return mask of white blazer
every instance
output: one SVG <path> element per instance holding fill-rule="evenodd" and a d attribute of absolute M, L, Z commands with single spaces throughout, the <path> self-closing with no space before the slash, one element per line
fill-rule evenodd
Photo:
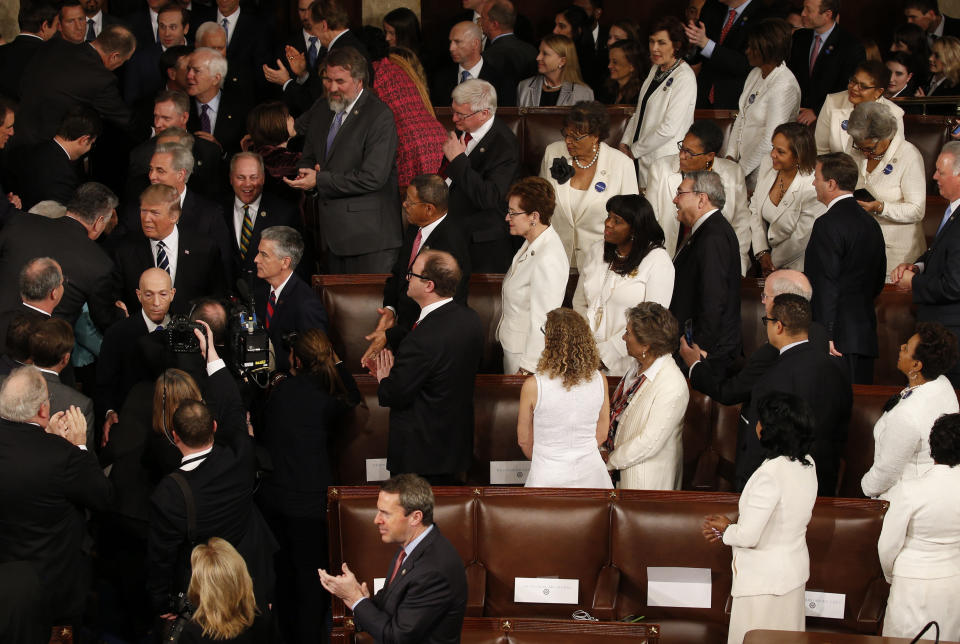
<path fill-rule="evenodd" d="M 675 256 L 680 226 L 677 217 L 677 210 L 673 200 L 682 178 L 679 166 L 679 155 L 673 154 L 659 159 L 651 166 L 645 196 L 651 204 L 665 236 L 664 247 L 671 257 Z M 749 252 L 751 241 L 751 220 L 744 175 L 739 165 L 729 160 L 716 157 L 712 169 L 720 176 L 724 189 L 726 202 L 722 210 L 724 216 L 730 223 L 737 235 L 741 259 L 741 272 L 744 276 L 750 264 Z"/>
<path fill-rule="evenodd" d="M 826 206 L 818 201 L 813 183 L 814 173 L 807 175 L 798 172 L 781 201 L 781 212 L 773 220 L 767 220 L 762 214 L 762 205 L 769 200 L 769 193 L 777 174 L 769 158 L 761 164 L 756 187 L 750 203 L 752 242 L 754 253 L 769 250 L 775 267 L 802 271 L 805 251 L 815 220 L 826 211 Z"/>
<path fill-rule="evenodd" d="M 689 398 L 689 390 L 685 378 L 670 354 L 658 358 L 646 371 L 647 380 L 640 385 L 620 419 L 614 441 L 614 448 L 608 456 L 607 470 L 621 470 L 621 476 L 618 487 L 625 489 L 679 489 L 681 485 L 683 456 L 682 441 L 683 420 Z M 631 382 L 636 373 L 637 364 L 636 360 L 628 373 Z"/>
<path fill-rule="evenodd" d="M 604 223 L 607 216 L 606 203 L 613 196 L 625 194 L 638 194 L 638 188 L 632 160 L 625 154 L 601 142 L 594 177 L 590 188 L 584 191 L 572 188 L 569 181 L 559 185 L 549 172 L 555 158 L 564 157 L 571 166 L 573 162 L 563 141 L 556 141 L 546 148 L 541 165 L 540 176 L 552 184 L 556 198 L 556 207 L 551 220 L 551 226 L 561 238 L 571 266 L 583 266 L 585 256 L 595 242 L 602 239 Z"/>
<path fill-rule="evenodd" d="M 833 152 L 840 152 L 851 153 L 853 141 L 847 132 L 847 122 L 855 106 L 849 101 L 847 91 L 828 94 L 817 117 L 815 132 L 815 137 L 818 155 Z M 904 135 L 903 117 L 904 111 L 897 105 L 882 96 L 877 100 L 878 104 L 886 105 L 897 121 L 897 133 L 902 139 Z"/>
<path fill-rule="evenodd" d="M 858 164 L 860 172 L 857 188 L 864 188 L 884 204 L 883 213 L 874 216 L 880 225 L 884 238 L 887 263 L 887 276 L 899 263 L 912 262 L 923 254 L 927 247 L 922 222 L 925 214 L 926 200 L 926 178 L 923 159 L 918 149 L 911 143 L 896 135 L 873 172 L 867 173 L 867 159 L 856 150 L 850 154 Z"/>
<path fill-rule="evenodd" d="M 941 375 L 936 379 L 916 387 L 892 409 L 881 416 L 874 426 L 875 456 L 871 468 L 862 478 L 861 485 L 865 496 L 888 499 L 898 484 L 904 481 L 917 479 L 931 469 L 934 463 L 930 454 L 929 435 L 934 423 L 941 415 L 960 412 L 955 391 L 946 376 Z"/>
<path fill-rule="evenodd" d="M 538 75 L 521 80 L 517 87 L 517 107 L 539 107 L 544 80 L 544 76 Z M 557 101 L 556 106 L 571 106 L 578 102 L 594 100 L 594 91 L 589 87 L 579 83 L 573 83 L 568 81 L 562 83 Z"/>
<path fill-rule="evenodd" d="M 660 85 L 647 101 L 642 124 L 639 120 L 642 101 L 659 68 L 655 66 L 651 69 L 640 90 L 637 109 L 628 122 L 621 143 L 629 146 L 634 157 L 637 161 L 638 183 L 641 188 L 646 188 L 648 171 L 654 160 L 677 152 L 676 143 L 681 141 L 692 124 L 697 97 L 697 81 L 694 73 L 686 62 L 682 62 Z M 640 134 L 635 143 L 634 136 L 639 126 Z"/>
<path fill-rule="evenodd" d="M 748 480 L 740 497 L 738 522 L 730 525 L 723 534 L 723 543 L 733 546 L 732 565 L 733 575 L 731 596 L 782 595 L 804 584 L 809 579 L 809 555 L 805 536 L 817 494 L 816 465 L 806 466 L 785 456 L 765 460 Z M 809 455 L 805 458 L 812 464 L 813 460 Z"/>
<path fill-rule="evenodd" d="M 653 249 L 644 258 L 636 269 L 623 276 L 609 270 L 609 264 L 603 260 L 604 243 L 602 239 L 591 247 L 579 272 L 579 278 L 573 301 L 573 308 L 586 319 L 594 335 L 603 364 L 607 367 L 607 375 L 621 376 L 636 362 L 627 354 L 625 342 L 622 337 L 626 327 L 625 311 L 643 301 L 654 301 L 669 309 L 674 283 L 674 268 L 670 255 L 662 248 Z"/>
<path fill-rule="evenodd" d="M 725 154 L 738 162 L 745 176 L 756 170 L 772 148 L 771 138 L 776 127 L 783 123 L 795 121 L 799 112 L 801 92 L 798 82 L 785 63 L 781 63 L 764 78 L 759 67 L 753 68 L 747 77 L 739 102 L 739 111 L 731 132 Z"/>
<path fill-rule="evenodd" d="M 545 324 L 548 311 L 562 306 L 569 274 L 569 264 L 562 242 L 552 227 L 548 226 L 532 243 L 525 241 L 514 257 L 511 265 L 504 277 L 502 288 L 502 315 L 497 330 L 497 338 L 505 351 L 524 354 L 519 364 L 521 368 L 534 373 L 544 346 L 544 336 L 540 329 Z"/>

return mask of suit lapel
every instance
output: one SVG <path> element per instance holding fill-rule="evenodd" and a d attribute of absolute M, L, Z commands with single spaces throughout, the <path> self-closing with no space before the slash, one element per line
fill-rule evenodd
<path fill-rule="evenodd" d="M 331 159 L 336 150 L 338 142 L 350 137 L 350 133 L 356 124 L 367 99 L 367 93 L 372 90 L 364 89 L 363 93 L 348 115 L 342 123 L 340 128 L 333 140 L 330 150 L 325 152 L 327 162 Z M 335 114 L 331 116 L 330 126 L 332 126 Z M 325 131 L 329 134 L 329 126 Z"/>
<path fill-rule="evenodd" d="M 813 69 L 810 75 L 815 76 L 819 72 L 826 68 L 826 63 L 831 62 L 831 57 L 836 47 L 839 40 L 839 25 L 836 25 L 830 35 L 825 41 L 821 43 L 821 48 L 815 61 Z M 811 44 L 817 35 L 811 31 Z M 822 61 L 826 61 L 824 65 L 820 65 Z M 808 49 L 808 62 L 809 60 L 809 47 Z"/>

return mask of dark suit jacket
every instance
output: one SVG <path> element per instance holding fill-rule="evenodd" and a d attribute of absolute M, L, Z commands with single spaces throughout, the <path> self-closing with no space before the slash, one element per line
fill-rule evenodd
<path fill-rule="evenodd" d="M 478 143 L 469 156 L 462 154 L 453 159 L 447 167 L 447 175 L 452 181 L 449 194 L 449 212 L 459 220 L 470 237 L 472 269 L 476 272 L 505 273 L 510 264 L 513 252 L 509 240 L 509 230 L 503 216 L 506 211 L 506 193 L 518 174 L 520 158 L 520 146 L 516 136 L 504 122 L 494 117 L 494 123 L 490 130 Z M 500 252 L 492 256 L 487 252 L 481 254 L 476 252 L 476 246 L 488 242 L 500 242 Z"/>
<path fill-rule="evenodd" d="M 309 285 L 293 273 L 281 292 L 276 303 L 268 332 L 274 347 L 277 370 L 286 371 L 290 368 L 288 352 L 283 350 L 283 335 L 291 331 L 303 331 L 317 327 L 326 333 L 328 324 L 328 318 L 322 301 Z M 261 325 L 266 326 L 266 307 L 271 287 L 265 280 L 258 280 L 254 293 L 256 313 Z"/>
<path fill-rule="evenodd" d="M 450 106 L 452 91 L 460 83 L 459 72 L 459 64 L 451 62 L 445 65 L 434 74 L 430 85 L 431 95 L 431 101 L 434 106 Z M 502 80 L 496 68 L 485 59 L 479 74 L 479 79 L 491 83 L 497 91 L 498 99 L 498 104 L 500 104 L 499 98 L 505 90 Z M 513 87 L 514 95 L 516 92 L 516 83 Z"/>
<path fill-rule="evenodd" d="M 675 280 L 670 309 L 678 321 L 682 333 L 686 319 L 692 320 L 694 341 L 709 354 L 708 360 L 721 372 L 741 355 L 740 272 L 738 241 L 732 228 L 719 209 L 709 216 L 679 249 L 674 260 Z"/>
<path fill-rule="evenodd" d="M 283 99 L 292 114 L 296 116 L 308 112 L 316 101 L 324 95 L 324 88 L 318 73 L 327 52 L 327 48 L 321 47 L 318 53 L 318 61 L 316 67 L 311 71 L 305 83 L 301 84 L 294 80 L 288 83 L 283 89 Z M 335 49 L 348 46 L 354 48 L 370 62 L 370 54 L 363 42 L 353 31 L 348 29 L 335 40 L 330 49 Z M 368 66 L 368 79 L 374 78 L 372 66 Z M 372 86 L 372 81 L 368 85 Z"/>
<path fill-rule="evenodd" d="M 515 106 L 517 102 L 517 86 L 520 81 L 537 74 L 537 66 L 536 59 L 538 52 L 534 46 L 520 39 L 515 34 L 506 34 L 487 44 L 483 54 L 485 62 L 491 64 L 497 72 L 501 80 L 502 94 L 498 93 L 498 105 L 504 107 Z"/>
<path fill-rule="evenodd" d="M 298 230 L 302 229 L 300 214 L 295 206 L 281 198 L 269 193 L 263 192 L 261 198 L 258 211 L 255 213 L 254 226 L 246 255 L 241 255 L 234 214 L 235 198 L 231 196 L 229 202 L 225 204 L 223 210 L 225 214 L 231 249 L 232 275 L 242 278 L 249 275 L 256 275 L 256 267 L 254 261 L 260 241 L 262 232 L 265 228 L 276 226 L 287 226 Z M 300 265 L 306 265 L 302 259 Z"/>
<path fill-rule="evenodd" d="M 139 100 L 155 96 L 162 89 L 166 79 L 162 77 L 159 65 L 162 52 L 160 46 L 141 46 L 138 37 L 138 46 L 131 59 L 126 62 L 121 69 L 123 80 L 123 98 L 126 103 L 131 106 L 135 105 Z"/>
<path fill-rule="evenodd" d="M 155 48 L 159 53 L 161 46 L 157 39 L 157 34 L 152 22 L 149 9 L 144 7 L 125 16 L 126 20 L 137 41 L 137 50 L 149 48 Z M 193 30 L 191 29 L 190 35 L 192 36 Z"/>
<path fill-rule="evenodd" d="M 87 589 L 83 578 L 86 559 L 82 548 L 85 535 L 84 507 L 103 511 L 113 502 L 113 487 L 104 476 L 93 453 L 79 449 L 61 437 L 45 433 L 40 427 L 0 419 L 0 551 L 6 561 L 35 561 L 53 618 L 80 617 L 83 608 Z"/>
<path fill-rule="evenodd" d="M 842 367 L 826 353 L 808 342 L 786 350 L 758 381 L 751 394 L 749 407 L 740 415 L 747 420 L 739 426 L 736 464 L 736 490 L 740 491 L 766 456 L 755 433 L 758 419 L 757 404 L 769 392 L 783 392 L 797 395 L 810 405 L 815 417 L 814 439 L 810 454 L 816 462 L 819 496 L 834 496 L 836 491 L 839 462 L 843 452 L 852 405 L 852 392 L 849 380 Z"/>
<path fill-rule="evenodd" d="M 195 136 L 192 150 L 195 162 L 194 170 L 187 183 L 189 188 L 210 199 L 217 201 L 229 191 L 226 169 L 219 146 L 212 142 Z M 130 153 L 127 181 L 126 197 L 128 201 L 139 202 L 140 193 L 149 185 L 149 164 L 156 147 L 156 136 L 134 148 Z"/>
<path fill-rule="evenodd" d="M 22 201 L 23 210 L 28 210 L 39 201 L 51 199 L 65 205 L 69 202 L 81 181 L 78 162 L 72 161 L 61 146 L 53 140 L 48 140 L 31 147 L 15 150 L 17 181 L 16 189 Z"/>
<path fill-rule="evenodd" d="M 387 467 L 393 473 L 415 473 L 423 475 L 454 475 L 468 470 L 473 453 L 473 401 L 474 381 L 482 356 L 484 335 L 479 317 L 474 311 L 455 302 L 450 302 L 431 312 L 401 342 L 391 374 L 379 383 L 378 396 L 380 406 L 391 408 Z"/>
<path fill-rule="evenodd" d="M 107 410 L 119 411 L 130 390 L 146 377 L 144 360 L 138 349 L 138 339 L 147 335 L 147 327 L 139 306 L 130 310 L 130 316 L 117 322 L 108 329 L 104 335 L 97 363 L 95 396 L 96 422 L 103 422 Z"/>
<path fill-rule="evenodd" d="M 791 56 L 787 64 L 800 85 L 801 91 L 801 107 L 810 109 L 818 114 L 827 95 L 847 89 L 847 81 L 853 74 L 856 68 L 865 58 L 864 49 L 859 39 L 837 25 L 833 30 L 827 40 L 822 43 L 812 73 L 809 68 L 810 49 L 814 38 L 813 29 L 802 29 L 795 31 L 793 35 Z"/>
<path fill-rule="evenodd" d="M 240 151 L 240 141 L 246 131 L 246 121 L 247 115 L 253 106 L 251 96 L 245 96 L 241 93 L 230 89 L 229 85 L 225 85 L 221 92 L 221 101 L 219 105 L 213 135 L 222 147 L 225 157 L 229 157 Z M 190 115 L 187 126 L 188 131 L 195 132 L 200 130 L 199 106 L 196 99 L 191 97 Z"/>
<path fill-rule="evenodd" d="M 93 401 L 73 387 L 62 383 L 59 375 L 45 371 L 40 371 L 47 382 L 48 390 L 50 397 L 50 413 L 54 414 L 61 411 L 66 411 L 72 406 L 78 407 L 84 415 L 87 423 L 87 432 L 88 436 L 87 447 L 91 449 L 95 447 L 94 437 L 96 430 L 94 423 L 94 410 Z"/>
<path fill-rule="evenodd" d="M 936 321 L 953 328 L 960 327 L 960 224 L 957 223 L 958 213 L 954 210 L 945 226 L 935 238 L 926 252 L 916 261 L 924 264 L 923 272 L 915 275 L 912 282 L 913 301 L 917 304 L 917 321 Z"/>
<path fill-rule="evenodd" d="M 815 221 L 805 253 L 804 268 L 813 288 L 812 307 L 813 319 L 823 324 L 838 351 L 872 357 L 878 356 L 878 349 L 874 300 L 884 287 L 886 273 L 885 246 L 880 225 L 851 197 L 840 201 Z"/>
<path fill-rule="evenodd" d="M 236 21 L 226 52 L 226 57 L 231 65 L 247 69 L 255 69 L 259 71 L 264 63 L 270 63 L 271 68 L 275 61 L 269 60 L 271 48 L 266 34 L 270 32 L 265 29 L 266 16 L 261 16 L 250 6 L 243 4 L 240 10 L 240 14 Z M 217 8 L 215 5 L 207 9 L 194 10 L 195 19 L 190 21 L 197 26 L 207 21 L 217 23 Z M 196 29 L 190 29 L 195 34 Z"/>
<path fill-rule="evenodd" d="M 33 56 L 45 42 L 40 37 L 27 34 L 21 34 L 12 41 L 0 47 L 0 94 L 18 100 L 20 96 L 20 85 L 25 68 Z"/>
<path fill-rule="evenodd" d="M 432 529 L 403 562 L 397 576 L 372 598 L 359 601 L 354 612 L 357 624 L 378 642 L 418 642 L 434 644 L 459 642 L 467 600 L 467 586 L 463 562 L 457 550 L 440 532 L 435 524 Z M 388 580 L 395 563 L 386 574 Z"/>

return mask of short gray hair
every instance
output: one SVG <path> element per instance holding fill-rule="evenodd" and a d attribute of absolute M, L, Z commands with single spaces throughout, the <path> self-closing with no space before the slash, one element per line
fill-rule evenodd
<path fill-rule="evenodd" d="M 248 151 L 245 151 L 234 154 L 230 161 L 230 167 L 229 165 L 230 173 L 232 174 L 235 166 L 238 161 L 242 159 L 251 159 L 257 162 L 262 177 L 265 173 L 263 158 L 257 153 Z"/>
<path fill-rule="evenodd" d="M 23 266 L 19 274 L 18 286 L 21 297 L 24 301 L 38 301 L 44 299 L 64 281 L 60 265 L 53 259 L 49 257 L 38 257 L 30 260 Z"/>
<path fill-rule="evenodd" d="M 847 131 L 854 141 L 861 141 L 870 139 L 881 140 L 890 140 L 897 131 L 897 120 L 886 105 L 873 101 L 864 101 L 855 107 L 849 118 Z"/>
<path fill-rule="evenodd" d="M 189 132 L 183 128 L 177 127 L 168 127 L 157 135 L 157 138 L 176 138 L 177 140 L 176 144 L 192 151 L 195 141 L 195 137 Z"/>
<path fill-rule="evenodd" d="M 725 204 L 725 193 L 721 178 L 717 173 L 710 171 L 695 171 L 685 174 L 683 179 L 692 179 L 694 183 L 691 189 L 695 192 L 705 194 L 712 205 L 718 209 L 722 209 Z"/>
<path fill-rule="evenodd" d="M 213 21 L 206 21 L 198 27 L 194 36 L 195 42 L 202 42 L 206 35 L 217 29 L 223 30 L 222 26 Z"/>
<path fill-rule="evenodd" d="M 157 145 L 154 154 L 159 154 L 164 153 L 171 154 L 172 160 L 172 166 L 174 170 L 185 170 L 186 174 L 185 181 L 189 179 L 193 171 L 195 162 L 193 155 L 191 150 L 179 144 L 166 143 Z"/>
<path fill-rule="evenodd" d="M 274 243 L 277 254 L 279 258 L 288 257 L 291 259 L 291 270 L 298 265 L 302 257 L 304 250 L 304 243 L 302 237 L 298 231 L 291 227 L 285 226 L 272 226 L 263 230 L 261 236 L 261 240 L 270 241 Z"/>
<path fill-rule="evenodd" d="M 119 201 L 116 195 L 105 185 L 95 182 L 87 182 L 79 186 L 74 193 L 66 207 L 67 211 L 89 225 L 94 225 L 99 217 L 103 217 L 106 222 L 110 220 Z"/>
<path fill-rule="evenodd" d="M 797 275 L 793 275 L 794 271 L 782 271 L 776 271 L 767 278 L 770 288 L 774 297 L 783 294 L 793 294 L 802 297 L 808 301 L 812 300 L 812 287 L 808 279 L 801 272 Z"/>
<path fill-rule="evenodd" d="M 951 165 L 954 175 L 960 174 L 960 141 L 951 141 L 946 143 L 941 150 L 940 155 L 947 155 L 953 158 Z"/>
<path fill-rule="evenodd" d="M 227 78 L 228 67 L 228 63 L 225 57 L 218 51 L 214 49 L 206 47 L 201 47 L 194 50 L 193 55 L 200 54 L 205 61 L 208 71 L 212 74 L 220 76 L 219 87 L 222 88 Z M 197 37 L 200 38 L 200 33 L 198 29 Z M 215 28 L 222 29 L 218 24 Z"/>
<path fill-rule="evenodd" d="M 24 366 L 13 370 L 0 387 L 0 417 L 10 421 L 23 423 L 35 418 L 43 405 L 49 398 L 46 382 L 40 370 L 33 366 Z"/>
<path fill-rule="evenodd" d="M 495 114 L 497 106 L 497 92 L 493 85 L 486 81 L 477 79 L 471 79 L 457 85 L 452 92 L 452 101 L 461 104 L 468 104 L 472 111 L 490 110 L 491 114 Z"/>

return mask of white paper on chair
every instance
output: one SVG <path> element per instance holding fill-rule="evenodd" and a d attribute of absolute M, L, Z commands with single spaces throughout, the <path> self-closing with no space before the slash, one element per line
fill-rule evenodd
<path fill-rule="evenodd" d="M 845 594 L 829 593 L 805 590 L 805 616 L 844 619 L 845 603 Z"/>
<path fill-rule="evenodd" d="M 516 577 L 515 582 L 515 589 L 514 602 L 521 603 L 531 603 L 578 604 L 579 580 L 546 577 L 530 578 Z"/>
<path fill-rule="evenodd" d="M 707 568 L 665 567 L 647 567 L 648 582 L 647 595 L 647 606 L 702 608 L 711 608 L 711 570 Z"/>
<path fill-rule="evenodd" d="M 373 583 L 373 593 L 374 595 L 380 591 L 384 587 L 386 580 L 385 576 L 380 578 L 374 578 Z"/>
<path fill-rule="evenodd" d="M 390 479 L 390 473 L 386 468 L 387 458 L 381 458 L 377 459 L 369 458 L 366 461 L 366 478 L 367 482 L 384 481 Z"/>
<path fill-rule="evenodd" d="M 490 485 L 507 484 L 524 484 L 529 473 L 531 462 L 526 460 L 522 461 L 490 461 Z"/>

